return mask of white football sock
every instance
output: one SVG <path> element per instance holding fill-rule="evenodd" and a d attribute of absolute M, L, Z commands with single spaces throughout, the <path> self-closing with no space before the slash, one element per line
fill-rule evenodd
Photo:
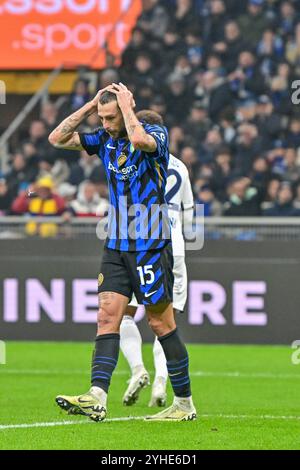
<path fill-rule="evenodd" d="M 138 328 L 133 318 L 129 315 L 125 315 L 121 323 L 120 330 L 120 346 L 121 350 L 131 369 L 132 374 L 136 373 L 137 368 L 142 368 L 144 367 L 142 355 L 142 339 Z"/>
<path fill-rule="evenodd" d="M 176 397 L 175 395 L 174 400 L 174 402 L 173 403 L 178 405 L 180 408 L 186 411 L 189 411 L 194 408 L 193 399 L 192 401 L 192 396 L 188 397 Z"/>
<path fill-rule="evenodd" d="M 90 389 L 90 392 L 100 401 L 102 405 L 106 406 L 107 404 L 107 393 L 101 388 L 96 386 L 92 386 Z"/>
<path fill-rule="evenodd" d="M 166 360 L 164 352 L 162 347 L 156 336 L 153 346 L 153 352 L 155 371 L 155 378 L 154 382 L 159 377 L 164 378 L 166 383 L 168 377 L 168 372 L 166 364 Z"/>

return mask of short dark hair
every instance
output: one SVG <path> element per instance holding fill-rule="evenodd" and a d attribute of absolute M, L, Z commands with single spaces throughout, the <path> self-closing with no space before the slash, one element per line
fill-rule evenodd
<path fill-rule="evenodd" d="M 162 124 L 164 124 L 162 116 L 158 113 L 154 111 L 146 109 L 147 110 L 142 110 L 138 112 L 137 113 L 136 115 L 139 120 L 144 121 L 148 124 L 164 125 Z"/>
<path fill-rule="evenodd" d="M 113 101 L 117 101 L 117 98 L 115 93 L 109 91 L 105 91 L 100 95 L 99 102 L 102 105 L 109 103 Z"/>

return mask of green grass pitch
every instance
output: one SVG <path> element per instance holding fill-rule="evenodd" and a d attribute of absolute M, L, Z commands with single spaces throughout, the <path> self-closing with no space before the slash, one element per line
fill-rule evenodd
<path fill-rule="evenodd" d="M 57 394 L 81 394 L 89 388 L 89 367 L 93 344 L 83 343 L 7 342 L 7 365 L 0 365 L 0 449 L 95 449 L 100 450 L 129 449 L 160 450 L 173 449 L 177 450 L 194 449 L 299 449 L 300 401 L 300 366 L 291 365 L 292 348 L 287 347 L 257 346 L 189 345 L 190 363 L 194 401 L 198 412 L 198 421 L 183 423 L 149 423 L 140 419 L 134 420 L 117 418 L 140 417 L 160 410 L 147 408 L 151 388 L 143 390 L 137 404 L 132 407 L 123 407 L 121 400 L 130 373 L 122 355 L 112 381 L 108 406 L 108 420 L 101 423 L 94 423 L 84 417 L 69 416 L 59 409 L 53 400 Z M 144 345 L 145 362 L 153 376 L 151 345 Z M 172 393 L 169 387 L 167 403 L 171 403 Z"/>

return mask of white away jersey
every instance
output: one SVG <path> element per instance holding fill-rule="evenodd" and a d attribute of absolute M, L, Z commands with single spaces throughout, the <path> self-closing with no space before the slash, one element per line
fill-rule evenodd
<path fill-rule="evenodd" d="M 193 194 L 187 168 L 183 162 L 170 154 L 170 159 L 169 159 L 167 180 L 165 196 L 169 206 L 168 212 L 171 224 L 171 232 L 173 251 L 173 256 L 184 256 L 185 252 L 185 246 L 183 234 L 182 219 L 184 220 L 185 228 L 190 224 L 192 224 L 193 216 L 193 207 L 194 205 Z"/>

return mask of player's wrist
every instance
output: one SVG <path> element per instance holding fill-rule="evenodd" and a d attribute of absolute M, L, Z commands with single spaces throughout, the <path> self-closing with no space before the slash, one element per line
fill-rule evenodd
<path fill-rule="evenodd" d="M 122 112 L 126 112 L 133 111 L 133 108 L 130 102 L 126 101 L 124 101 L 124 102 L 120 100 L 121 101 L 118 101 L 119 108 L 120 108 Z"/>
<path fill-rule="evenodd" d="M 87 115 L 94 114 L 92 113 L 97 112 L 97 107 L 98 103 L 93 100 L 91 100 L 85 104 L 83 108 L 84 108 L 87 114 Z"/>

